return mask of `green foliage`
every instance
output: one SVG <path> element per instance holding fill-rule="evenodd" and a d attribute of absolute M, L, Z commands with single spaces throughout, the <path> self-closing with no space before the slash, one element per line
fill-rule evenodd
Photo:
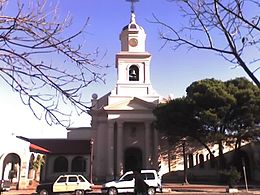
<path fill-rule="evenodd" d="M 244 78 L 239 78 L 237 79 L 231 80 L 225 83 L 228 87 L 229 93 L 233 94 L 236 99 L 236 104 L 232 106 L 231 111 L 233 112 L 229 112 L 227 129 L 229 134 L 231 134 L 237 138 L 242 140 L 246 140 L 248 141 L 253 140 L 257 140 L 259 135 L 260 113 L 260 91 L 258 87 L 254 85 Z"/>
<path fill-rule="evenodd" d="M 44 157 L 38 157 L 36 161 L 33 162 L 32 167 L 36 172 L 43 164 L 44 166 L 45 161 Z"/>
<path fill-rule="evenodd" d="M 157 107 L 154 111 L 154 113 L 157 118 L 156 123 L 156 127 L 162 132 L 167 135 L 169 135 L 170 140 L 177 140 L 184 136 L 188 134 L 194 136 L 200 132 L 197 131 L 200 125 L 198 120 L 194 116 L 194 110 L 195 108 L 193 102 L 192 102 L 186 98 L 178 98 L 168 102 L 167 104 L 162 104 Z"/>
<path fill-rule="evenodd" d="M 163 133 L 168 136 L 171 140 L 186 136 L 191 137 L 204 142 L 204 144 L 210 143 L 214 144 L 215 143 L 221 144 L 223 141 L 232 143 L 239 147 L 242 141 L 256 140 L 259 139 L 260 131 L 259 127 L 260 121 L 260 89 L 245 78 L 237 78 L 225 82 L 213 79 L 207 79 L 194 82 L 186 89 L 187 93 L 187 96 L 169 101 L 168 103 L 159 105 L 154 111 L 156 118 L 156 128 Z"/>
<path fill-rule="evenodd" d="M 233 187 L 238 184 L 241 178 L 241 174 L 240 173 L 235 167 L 231 167 L 229 170 L 221 171 L 220 174 L 223 181 L 227 184 L 228 184 L 229 187 Z"/>
<path fill-rule="evenodd" d="M 187 98 L 194 102 L 196 106 L 196 117 L 200 120 L 202 125 L 200 128 L 207 131 L 211 131 L 223 133 L 224 130 L 219 127 L 223 125 L 226 114 L 230 109 L 233 104 L 235 104 L 235 99 L 232 95 L 228 93 L 225 84 L 221 81 L 216 80 L 212 79 L 207 79 L 198 81 L 191 84 L 187 89 Z"/>

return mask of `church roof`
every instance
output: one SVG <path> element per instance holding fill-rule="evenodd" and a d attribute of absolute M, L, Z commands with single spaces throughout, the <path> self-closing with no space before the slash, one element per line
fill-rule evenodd
<path fill-rule="evenodd" d="M 146 110 L 150 110 L 154 109 L 156 105 L 153 103 L 145 101 L 136 97 L 131 97 L 133 98 L 127 99 L 126 100 L 113 104 L 109 105 L 104 107 L 105 110 L 142 110 L 142 111 Z"/>

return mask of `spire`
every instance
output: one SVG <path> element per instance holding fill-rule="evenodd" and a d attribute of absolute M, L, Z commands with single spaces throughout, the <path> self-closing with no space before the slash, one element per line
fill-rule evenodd
<path fill-rule="evenodd" d="M 127 0 L 125 1 L 131 2 L 131 13 L 134 14 L 134 3 L 139 2 L 139 0 Z"/>
<path fill-rule="evenodd" d="M 130 23 L 136 23 L 135 16 L 134 12 L 133 14 L 132 12 L 131 15 Z"/>
<path fill-rule="evenodd" d="M 145 52 L 145 46 L 146 34 L 144 30 L 141 26 L 136 23 L 135 9 L 135 3 L 140 1 L 138 0 L 125 0 L 131 3 L 130 22 L 122 28 L 122 30 L 120 34 L 121 46 L 121 51 L 124 52 L 131 52 L 129 53 L 138 52 Z"/>

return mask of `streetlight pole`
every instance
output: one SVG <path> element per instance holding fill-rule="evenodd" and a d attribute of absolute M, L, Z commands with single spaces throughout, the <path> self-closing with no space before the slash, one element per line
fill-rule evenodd
<path fill-rule="evenodd" d="M 184 172 L 183 176 L 184 176 L 183 180 L 184 184 L 183 182 L 184 186 L 185 184 L 189 184 L 187 178 L 187 158 L 185 149 L 186 145 L 186 139 L 185 137 L 181 139 L 182 142 L 183 156 L 184 169 L 183 174 Z"/>
<path fill-rule="evenodd" d="M 93 152 L 94 146 L 93 148 L 94 143 L 94 139 L 91 139 L 90 142 L 90 148 L 91 146 L 90 150 L 91 148 L 90 159 L 90 183 L 93 184 L 93 154 L 94 156 Z"/>

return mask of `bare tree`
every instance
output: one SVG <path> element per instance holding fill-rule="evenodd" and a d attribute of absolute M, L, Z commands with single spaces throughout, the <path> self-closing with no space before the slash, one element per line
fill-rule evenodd
<path fill-rule="evenodd" d="M 19 0 L 15 3 L 8 0 L 0 0 L 0 78 L 10 86 L 15 92 L 19 93 L 23 103 L 29 106 L 32 111 L 37 118 L 45 117 L 46 121 L 50 124 L 61 124 L 65 126 L 69 125 L 69 118 L 71 113 L 75 111 L 78 113 L 86 112 L 90 109 L 89 105 L 83 97 L 83 90 L 93 82 L 104 82 L 104 74 L 102 74 L 100 62 L 97 62 L 100 58 L 97 51 L 91 53 L 85 51 L 85 47 L 81 39 L 89 19 L 87 19 L 86 24 L 78 31 L 69 35 L 71 31 L 72 21 L 70 15 L 60 20 L 58 13 L 58 6 L 49 4 L 47 0 L 20 1 L 28 4 L 20 3 Z"/>
<path fill-rule="evenodd" d="M 174 51 L 182 46 L 186 46 L 189 49 L 209 50 L 218 54 L 228 61 L 232 63 L 235 67 L 240 66 L 260 89 L 260 84 L 259 80 L 256 76 L 256 72 L 260 69 L 260 57 L 259 53 L 260 49 L 260 2 L 256 0 L 167 0 L 170 1 L 175 2 L 179 5 L 181 13 L 183 14 L 183 22 L 188 20 L 188 23 L 178 28 L 173 25 L 161 21 L 158 17 L 154 16 L 155 21 L 154 22 L 163 26 L 164 30 L 160 34 L 161 38 L 165 40 L 165 44 L 169 43 L 169 42 L 173 44 Z M 173 20 L 175 24 L 178 22 Z"/>

